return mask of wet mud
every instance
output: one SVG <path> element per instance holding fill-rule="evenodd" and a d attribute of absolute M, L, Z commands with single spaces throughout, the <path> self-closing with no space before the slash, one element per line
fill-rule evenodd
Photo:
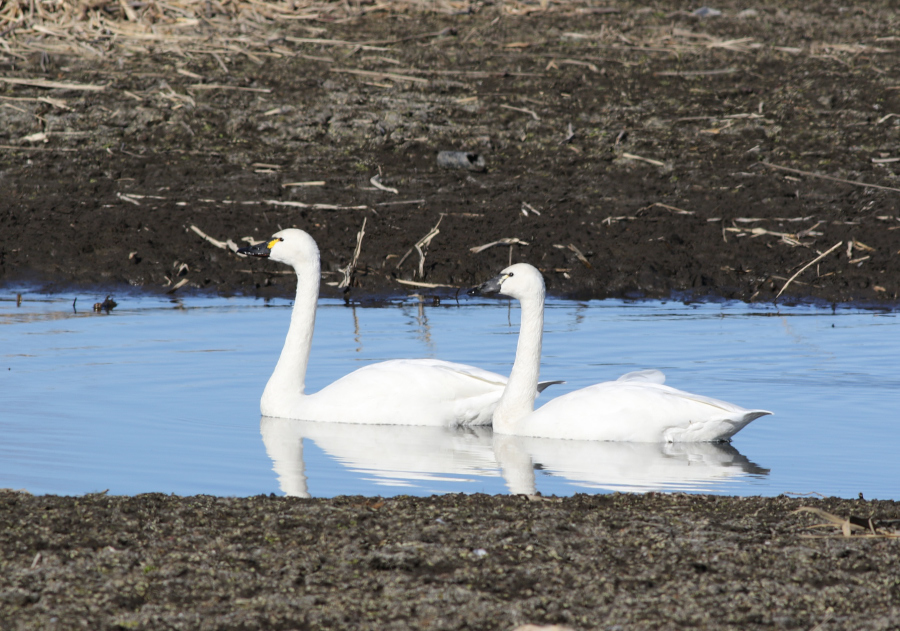
<path fill-rule="evenodd" d="M 0 283 L 35 281 L 50 290 L 69 284 L 115 289 L 291 295 L 294 280 L 274 263 L 240 259 L 232 249 L 291 225 L 310 231 L 321 247 L 325 283 L 337 284 L 351 260 L 363 220 L 365 232 L 348 291 L 355 298 L 425 291 L 448 293 L 484 280 L 511 262 L 528 261 L 543 270 L 550 294 L 567 297 L 713 297 L 748 301 L 803 300 L 896 306 L 900 289 L 900 152 L 900 87 L 896 82 L 898 16 L 888 1 L 844 8 L 830 2 L 718 3 L 722 15 L 700 17 L 688 3 L 621 3 L 606 8 L 580 3 L 468 6 L 444 13 L 401 13 L 371 9 L 340 20 L 279 21 L 220 54 L 186 38 L 122 44 L 108 37 L 105 55 L 62 55 L 30 48 L 5 56 L 1 74 L 20 82 L 0 84 Z M 464 151 L 484 165 L 465 168 L 437 160 L 441 151 Z M 48 90 L 38 80 L 83 87 Z"/>

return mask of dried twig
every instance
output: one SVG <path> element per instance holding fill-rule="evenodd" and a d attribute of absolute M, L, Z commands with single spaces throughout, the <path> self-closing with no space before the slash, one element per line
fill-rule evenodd
<path fill-rule="evenodd" d="M 710 76 L 726 74 L 731 74 L 737 71 L 735 68 L 726 68 L 724 69 L 697 71 L 666 71 L 654 72 L 654 76 L 675 76 L 679 77 L 702 76 Z"/>
<path fill-rule="evenodd" d="M 202 238 L 210 243 L 215 246 L 222 249 L 231 249 L 235 252 L 238 248 L 235 244 L 233 248 L 229 246 L 230 240 L 227 242 L 223 242 L 211 237 L 205 233 L 200 229 L 194 225 L 190 225 L 190 229 L 197 234 Z"/>
<path fill-rule="evenodd" d="M 696 212 L 682 209 L 662 203 L 657 202 L 641 208 L 636 211 L 636 215 L 640 214 L 643 211 L 648 210 L 654 207 L 660 207 L 670 211 L 672 214 L 685 215 L 692 215 Z"/>
<path fill-rule="evenodd" d="M 588 68 L 591 72 L 596 73 L 600 72 L 599 68 L 593 63 L 581 60 L 571 59 L 552 59 L 547 65 L 545 69 L 548 70 L 552 68 L 558 68 L 558 64 L 582 66 Z"/>
<path fill-rule="evenodd" d="M 132 196 L 118 192 L 117 191 L 116 195 L 119 199 L 132 204 L 140 206 L 140 202 L 133 198 Z"/>
<path fill-rule="evenodd" d="M 421 204 L 425 202 L 425 199 L 414 199 L 412 200 L 403 200 L 395 201 L 379 202 L 374 205 L 376 206 L 404 205 L 409 204 Z M 444 213 L 447 214 L 459 214 L 457 213 Z"/>
<path fill-rule="evenodd" d="M 354 42 L 345 40 L 310 38 L 302 38 L 290 36 L 286 36 L 284 39 L 293 43 L 304 44 L 313 44 L 321 46 L 339 46 L 362 50 L 388 51 L 388 48 L 377 46 L 362 42 Z"/>
<path fill-rule="evenodd" d="M 351 261 L 346 267 L 339 270 L 343 273 L 343 279 L 338 283 L 338 288 L 344 288 L 350 285 L 352 275 L 355 269 L 361 250 L 362 241 L 365 234 L 365 229 L 367 218 L 364 217 L 361 227 L 357 235 L 357 242 Z"/>
<path fill-rule="evenodd" d="M 323 210 L 365 210 L 368 206 L 344 206 L 329 204 L 322 204 L 316 203 L 310 204 L 301 202 L 291 201 L 265 200 L 264 203 L 269 205 L 295 207 L 300 208 L 307 208 Z"/>
<path fill-rule="evenodd" d="M 41 79 L 25 79 L 6 77 L 0 77 L 0 81 L 12 84 L 51 89 L 56 89 L 82 91 L 102 91 L 106 89 L 106 85 L 98 85 L 82 84 L 58 82 Z"/>
<path fill-rule="evenodd" d="M 900 533 L 894 532 L 885 532 L 876 528 L 874 520 L 871 518 L 866 519 L 852 516 L 849 516 L 845 519 L 815 507 L 800 507 L 792 513 L 808 512 L 812 513 L 826 520 L 826 523 L 818 524 L 811 527 L 816 528 L 820 528 L 835 527 L 840 528 L 844 537 L 851 537 L 854 531 L 859 533 L 866 532 L 861 536 L 874 537 L 895 538 L 900 537 Z"/>
<path fill-rule="evenodd" d="M 665 166 L 665 163 L 660 161 L 628 153 L 623 152 L 620 157 L 633 160 L 642 161 L 659 167 Z"/>
<path fill-rule="evenodd" d="M 568 246 L 568 249 L 573 252 L 580 261 L 588 268 L 592 268 L 592 266 L 588 260 L 585 256 L 575 245 L 570 243 Z"/>
<path fill-rule="evenodd" d="M 370 178 L 370 183 L 378 189 L 396 194 L 400 194 L 399 193 L 398 189 L 386 186 L 382 184 L 378 175 L 376 175 Z"/>
<path fill-rule="evenodd" d="M 540 117 L 532 110 L 525 108 L 516 107 L 505 104 L 501 104 L 500 107 L 502 108 L 520 112 L 528 114 L 532 116 L 536 121 L 540 121 Z"/>
<path fill-rule="evenodd" d="M 814 264 L 821 260 L 829 254 L 839 248 L 843 244 L 842 240 L 829 249 L 805 265 L 786 281 L 786 282 L 774 299 L 775 302 L 796 277 L 798 277 L 801 273 Z"/>
<path fill-rule="evenodd" d="M 267 94 L 272 92 L 272 90 L 267 88 L 257 88 L 216 84 L 194 84 L 187 86 L 187 89 L 196 90 L 226 90 L 243 91 L 261 93 L 265 93 Z"/>
<path fill-rule="evenodd" d="M 828 176 L 774 164 L 766 162 L 760 162 L 765 166 L 775 169 L 786 171 L 806 176 L 852 185 L 889 191 L 900 192 L 900 188 L 896 188 L 866 183 Z"/>
<path fill-rule="evenodd" d="M 522 212 L 527 217 L 529 212 L 539 216 L 542 214 L 530 204 L 527 202 L 522 202 Z"/>
<path fill-rule="evenodd" d="M 504 238 L 499 240 L 486 244 L 469 248 L 470 252 L 475 253 L 479 253 L 487 249 L 497 245 L 511 245 L 518 244 L 526 246 L 530 244 L 517 238 Z"/>
<path fill-rule="evenodd" d="M 291 182 L 281 184 L 282 188 L 295 187 L 312 187 L 325 186 L 326 182 L 324 181 L 302 181 L 300 182 Z"/>
<path fill-rule="evenodd" d="M 459 288 L 459 286 L 445 284 L 429 283 L 413 281 L 401 279 L 395 279 L 395 281 L 401 284 L 406 285 L 418 287 L 429 288 Z"/>
<path fill-rule="evenodd" d="M 173 293 L 189 282 L 189 278 L 184 278 L 175 285 L 168 289 L 166 293 L 171 294 Z"/>
<path fill-rule="evenodd" d="M 395 81 L 404 81 L 418 83 L 429 83 L 428 79 L 401 74 L 377 71 L 371 71 L 354 69 L 338 68 L 331 68 L 331 72 L 339 73 L 352 74 L 376 78 L 387 79 Z"/>
<path fill-rule="evenodd" d="M 414 249 L 418 252 L 420 258 L 418 270 L 419 278 L 424 277 L 424 266 L 425 254 L 422 248 L 427 247 L 433 238 L 439 234 L 438 226 L 439 226 L 443 218 L 444 214 L 441 214 L 438 221 L 435 226 L 410 249 L 400 260 L 395 267 L 399 269 L 402 264 Z"/>

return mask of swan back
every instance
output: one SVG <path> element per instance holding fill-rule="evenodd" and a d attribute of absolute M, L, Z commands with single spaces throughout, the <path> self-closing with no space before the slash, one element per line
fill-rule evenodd
<path fill-rule="evenodd" d="M 577 390 L 554 399 L 516 423 L 514 433 L 527 436 L 584 440 L 603 440 L 641 442 L 713 442 L 726 441 L 753 420 L 770 412 L 762 410 L 749 410 L 725 401 L 686 392 L 649 380 L 628 379 L 601 383 Z"/>

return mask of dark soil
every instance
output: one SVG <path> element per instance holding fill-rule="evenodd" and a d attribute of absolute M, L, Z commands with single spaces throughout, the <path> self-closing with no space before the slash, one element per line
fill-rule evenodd
<path fill-rule="evenodd" d="M 219 241 L 266 238 L 281 227 L 298 226 L 310 232 L 320 244 L 326 281 L 336 282 L 352 256 L 361 222 L 368 220 L 351 290 L 355 297 L 410 292 L 398 279 L 463 287 L 484 280 L 512 261 L 529 261 L 544 270 L 550 294 L 580 298 L 702 296 L 769 302 L 799 268 L 841 241 L 840 247 L 801 274 L 785 291 L 786 298 L 896 305 L 900 289 L 900 193 L 777 169 L 766 164 L 900 190 L 900 152 L 899 15 L 893 2 L 870 2 L 854 8 L 825 0 L 743 3 L 731 0 L 715 4 L 723 16 L 700 18 L 687 2 L 618 2 L 613 13 L 580 2 L 504 11 L 503 5 L 476 5 L 458 15 L 373 12 L 339 23 L 288 21 L 275 25 L 263 53 L 225 57 L 182 51 L 189 44 L 145 46 L 146 55 L 118 49 L 99 58 L 36 53 L 5 56 L 4 76 L 107 86 L 103 91 L 67 91 L 0 83 L 0 170 L 0 282 L 41 281 L 50 289 L 77 282 L 113 291 L 129 285 L 157 290 L 188 280 L 183 289 L 289 295 L 294 282 L 272 263 L 245 260 L 202 239 L 191 225 Z M 440 150 L 467 150 L 485 156 L 486 172 L 454 171 L 437 166 Z M 422 277 L 417 252 L 398 262 L 442 218 L 438 234 L 425 249 Z M 506 238 L 517 238 L 529 245 L 497 246 L 475 254 L 469 248 Z M 369 43 L 356 47 L 294 41 L 299 37 Z M 278 205 L 285 202 L 365 207 L 335 210 Z M 376 175 L 397 193 L 378 190 L 369 179 Z M 47 142 L 22 140 L 44 131 Z M 64 99 L 66 108 L 36 98 Z M 325 186 L 285 186 L 323 180 Z"/>
<path fill-rule="evenodd" d="M 808 504 L 841 516 L 874 517 L 885 525 L 900 525 L 900 505 L 894 502 L 669 495 L 581 495 L 556 501 L 474 495 L 379 499 L 351 497 L 333 499 L 181 497 L 157 495 L 69 498 L 0 493 L 0 626 L 5 629 L 511 629 L 523 623 L 560 624 L 579 629 L 895 629 L 900 627 L 900 567 L 897 563 L 898 538 L 842 536 L 837 528 L 812 529 L 823 517 L 793 511 Z"/>

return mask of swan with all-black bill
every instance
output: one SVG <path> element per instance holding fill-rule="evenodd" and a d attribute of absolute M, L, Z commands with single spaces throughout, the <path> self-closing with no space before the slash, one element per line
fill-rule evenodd
<path fill-rule="evenodd" d="M 648 370 L 629 373 L 614 381 L 599 383 L 553 398 L 535 411 L 534 406 L 540 365 L 545 287 L 540 271 L 528 264 L 520 263 L 504 269 L 501 274 L 474 289 L 471 293 L 488 294 L 497 293 L 517 299 L 521 305 L 521 324 L 515 359 L 507 385 L 493 416 L 493 433 L 560 439 L 648 442 L 716 442 L 728 440 L 754 419 L 772 413 L 764 410 L 749 410 L 727 402 L 686 392 L 664 385 L 665 377 L 659 370 Z"/>
<path fill-rule="evenodd" d="M 467 365 L 434 359 L 399 359 L 370 364 L 352 372 L 312 394 L 305 393 L 305 380 L 310 354 L 320 282 L 320 254 L 314 239 L 302 230 L 292 228 L 278 231 L 269 241 L 237 250 L 240 254 L 271 259 L 292 266 L 297 274 L 297 290 L 286 340 L 275 368 L 264 389 L 260 405 L 262 416 L 329 422 L 410 425 L 490 425 L 493 412 L 504 390 L 507 378 L 499 374 Z M 537 386 L 540 390 L 554 382 L 547 382 Z"/>

